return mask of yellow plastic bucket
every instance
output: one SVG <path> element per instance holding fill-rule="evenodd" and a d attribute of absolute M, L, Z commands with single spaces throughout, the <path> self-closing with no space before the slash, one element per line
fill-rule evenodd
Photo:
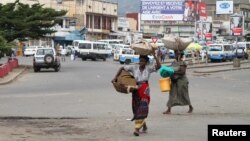
<path fill-rule="evenodd" d="M 161 92 L 169 92 L 171 88 L 170 87 L 171 82 L 170 78 L 163 78 L 159 80 Z"/>

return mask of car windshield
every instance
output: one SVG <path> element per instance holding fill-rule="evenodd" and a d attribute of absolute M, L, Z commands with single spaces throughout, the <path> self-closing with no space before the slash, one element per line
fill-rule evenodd
<path fill-rule="evenodd" d="M 222 51 L 222 47 L 218 45 L 211 45 L 209 51 Z"/>
<path fill-rule="evenodd" d="M 53 49 L 38 49 L 37 51 L 37 55 L 41 55 L 52 54 L 53 55 L 54 54 Z"/>
<path fill-rule="evenodd" d="M 133 54 L 133 50 L 129 49 L 122 49 L 122 54 Z"/>

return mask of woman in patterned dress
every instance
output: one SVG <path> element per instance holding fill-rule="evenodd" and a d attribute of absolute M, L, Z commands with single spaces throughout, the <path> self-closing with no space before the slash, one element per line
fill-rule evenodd
<path fill-rule="evenodd" d="M 134 134 L 135 136 L 139 136 L 139 130 L 142 129 L 145 133 L 147 130 L 147 126 L 145 120 L 147 118 L 149 109 L 150 95 L 149 83 L 148 82 L 150 75 L 152 72 L 156 72 L 161 66 L 159 61 L 154 52 L 156 51 L 153 51 L 153 55 L 155 60 L 156 60 L 156 64 L 155 66 L 151 66 L 147 65 L 149 63 L 149 59 L 147 55 L 140 55 L 139 60 L 140 60 L 139 65 L 133 65 L 122 67 L 119 69 L 115 77 L 112 81 L 112 82 L 116 82 L 118 77 L 120 73 L 124 70 L 131 72 L 136 80 L 137 84 L 137 88 L 130 89 L 130 92 L 132 92 L 132 102 L 133 118 L 130 120 L 135 122 L 135 127 Z"/>
<path fill-rule="evenodd" d="M 167 105 L 168 109 L 162 114 L 170 114 L 171 112 L 171 108 L 174 106 L 183 106 L 187 105 L 189 106 L 189 110 L 188 113 L 192 113 L 193 109 L 193 107 L 191 104 L 189 96 L 188 84 L 189 84 L 188 78 L 186 76 L 186 70 L 187 66 L 186 62 L 182 60 L 184 53 L 178 52 L 180 51 L 175 51 L 176 56 L 176 60 L 172 63 L 172 66 L 175 71 L 173 75 L 171 77 L 171 89 L 169 93 L 169 99 L 167 103 Z"/>

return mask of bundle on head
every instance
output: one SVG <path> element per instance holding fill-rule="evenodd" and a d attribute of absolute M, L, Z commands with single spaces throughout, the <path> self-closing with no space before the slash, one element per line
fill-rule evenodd
<path fill-rule="evenodd" d="M 190 38 L 186 38 L 174 37 L 170 36 L 172 37 L 164 37 L 162 40 L 165 46 L 170 49 L 174 50 L 178 50 L 181 51 L 185 50 L 192 41 Z"/>

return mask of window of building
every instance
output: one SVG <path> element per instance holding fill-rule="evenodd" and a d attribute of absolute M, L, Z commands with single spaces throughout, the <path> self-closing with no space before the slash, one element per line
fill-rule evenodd
<path fill-rule="evenodd" d="M 150 25 L 149 28 L 152 29 L 157 29 L 161 27 L 160 25 Z"/>
<path fill-rule="evenodd" d="M 102 29 L 100 28 L 101 26 L 101 17 L 99 16 L 94 16 L 94 28 L 97 29 Z"/>
<path fill-rule="evenodd" d="M 110 30 L 111 30 L 111 18 L 109 17 L 107 17 L 107 29 Z"/>
<path fill-rule="evenodd" d="M 124 29 L 122 27 L 118 27 L 118 31 L 122 31 Z"/>
<path fill-rule="evenodd" d="M 56 0 L 57 2 L 57 4 L 62 4 L 63 0 Z"/>
<path fill-rule="evenodd" d="M 90 23 L 89 21 L 90 25 L 90 26 L 88 27 L 93 28 L 93 16 L 91 15 L 89 15 L 89 17 Z"/>
<path fill-rule="evenodd" d="M 105 16 L 103 17 L 102 18 L 102 29 L 107 29 L 106 23 L 107 21 Z"/>
<path fill-rule="evenodd" d="M 92 28 L 92 15 L 87 15 L 86 18 L 86 27 L 88 28 Z"/>

